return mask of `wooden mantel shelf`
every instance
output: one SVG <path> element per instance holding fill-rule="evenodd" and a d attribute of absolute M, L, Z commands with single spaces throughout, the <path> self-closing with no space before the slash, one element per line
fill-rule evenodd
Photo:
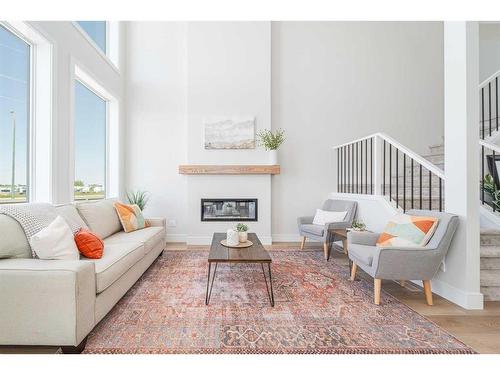
<path fill-rule="evenodd" d="M 272 174 L 270 175 L 280 174 L 280 165 L 179 165 L 179 174 L 194 175 L 202 175 L 206 174 L 213 175 L 238 175 L 261 174 Z"/>

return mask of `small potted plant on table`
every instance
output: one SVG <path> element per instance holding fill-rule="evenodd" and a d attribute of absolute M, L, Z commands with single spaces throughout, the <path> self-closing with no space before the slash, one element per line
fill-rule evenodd
<path fill-rule="evenodd" d="M 351 227 L 352 230 L 355 231 L 365 231 L 366 229 L 366 225 L 363 223 L 359 221 L 355 220 L 353 220 Z"/>
<path fill-rule="evenodd" d="M 248 239 L 248 235 L 247 230 L 248 232 L 248 227 L 247 225 L 242 223 L 238 223 L 236 227 L 236 231 L 238 232 L 239 238 L 239 242 L 241 243 L 245 243 Z"/>

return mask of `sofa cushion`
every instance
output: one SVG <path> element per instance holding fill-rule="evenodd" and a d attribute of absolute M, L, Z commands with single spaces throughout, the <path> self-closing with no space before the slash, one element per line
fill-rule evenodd
<path fill-rule="evenodd" d="M 58 215 L 62 216 L 70 226 L 72 228 L 76 228 L 88 230 L 89 228 L 80 215 L 75 205 L 73 204 L 63 204 L 61 205 L 56 205 L 55 209 Z"/>
<path fill-rule="evenodd" d="M 349 246 L 349 254 L 353 259 L 355 263 L 360 264 L 364 264 L 368 266 L 372 266 L 374 252 L 378 250 L 373 246 L 362 245 L 351 243 Z"/>
<path fill-rule="evenodd" d="M 132 242 L 137 243 L 143 243 L 145 250 L 145 254 L 149 253 L 150 250 L 159 242 L 164 241 L 165 237 L 165 229 L 162 227 L 150 227 L 142 229 L 127 233 L 122 231 L 114 234 L 104 240 L 105 246 L 115 244 Z"/>
<path fill-rule="evenodd" d="M 302 225 L 301 226 L 301 230 L 318 236 L 323 236 L 324 232 L 324 226 L 317 225 L 313 224 L 304 224 Z"/>
<path fill-rule="evenodd" d="M 94 202 L 83 202 L 77 204 L 77 208 L 80 214 L 92 232 L 96 233 L 100 238 L 104 239 L 117 232 L 121 231 L 122 227 L 115 209 L 114 206 L 116 199 L 105 199 Z"/>
<path fill-rule="evenodd" d="M 110 286 L 119 278 L 124 274 L 144 256 L 144 246 L 140 243 L 127 242 L 127 243 L 106 244 L 104 250 L 102 258 L 98 259 L 90 259 L 83 257 L 82 259 L 89 261 L 94 262 L 95 266 L 96 280 L 96 292 L 100 293 Z"/>
<path fill-rule="evenodd" d="M 20 224 L 14 219 L 9 216 L 0 213 L 0 259 L 5 258 L 32 258 L 31 249 L 25 234 Z"/>

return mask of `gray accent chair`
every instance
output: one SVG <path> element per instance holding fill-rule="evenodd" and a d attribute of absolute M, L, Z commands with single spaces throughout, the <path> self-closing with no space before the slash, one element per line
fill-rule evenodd
<path fill-rule="evenodd" d="M 323 226 L 313 224 L 314 216 L 299 217 L 297 221 L 300 234 L 302 236 L 301 249 L 303 249 L 306 239 L 309 238 L 323 243 L 324 255 L 326 260 L 329 260 L 331 245 L 335 239 L 335 235 L 332 231 L 336 229 L 345 229 L 350 227 L 355 217 L 357 206 L 357 202 L 354 201 L 329 199 L 324 202 L 322 209 L 326 211 L 331 211 L 335 212 L 348 211 L 343 222 L 328 223 Z"/>
<path fill-rule="evenodd" d="M 351 280 L 354 281 L 358 266 L 374 278 L 374 302 L 379 306 L 381 293 L 381 280 L 400 280 L 403 285 L 406 280 L 422 280 L 427 304 L 432 305 L 432 293 L 430 280 L 435 276 L 448 251 L 459 221 L 456 215 L 441 212 L 425 210 L 409 210 L 407 214 L 418 216 L 425 216 L 436 217 L 440 220 L 434 234 L 427 245 L 423 247 L 407 247 L 403 248 L 389 247 L 377 247 L 376 243 L 380 234 L 368 232 L 348 232 L 348 238 L 349 258 L 353 263 L 351 271 Z"/>

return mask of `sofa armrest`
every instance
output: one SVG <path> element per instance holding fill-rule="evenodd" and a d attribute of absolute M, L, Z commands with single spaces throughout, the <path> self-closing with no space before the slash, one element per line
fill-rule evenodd
<path fill-rule="evenodd" d="M 376 243 L 379 237 L 380 237 L 380 233 L 369 232 L 363 231 L 364 232 L 354 231 L 349 231 L 347 234 L 348 243 L 363 245 L 370 246 L 376 246 Z"/>
<path fill-rule="evenodd" d="M 166 219 L 161 217 L 153 217 L 149 218 L 146 218 L 146 219 L 150 224 L 151 226 L 156 227 L 161 227 L 166 228 Z"/>
<path fill-rule="evenodd" d="M 0 345 L 25 345 L 76 346 L 87 336 L 94 326 L 95 320 L 95 310 L 96 290 L 94 264 L 83 260 L 70 261 L 58 260 L 23 259 L 2 259 L 0 263 Z"/>
<path fill-rule="evenodd" d="M 314 217 L 312 216 L 302 216 L 304 217 L 299 217 L 297 220 L 297 222 L 299 226 L 303 224 L 312 224 Z"/>
<path fill-rule="evenodd" d="M 387 247 L 380 247 L 377 262 L 374 258 L 374 265 L 376 266 L 375 277 L 385 279 L 408 280 L 431 280 L 437 272 L 441 263 L 443 257 L 441 253 L 434 248 L 420 247 L 409 247 L 405 248 Z"/>

